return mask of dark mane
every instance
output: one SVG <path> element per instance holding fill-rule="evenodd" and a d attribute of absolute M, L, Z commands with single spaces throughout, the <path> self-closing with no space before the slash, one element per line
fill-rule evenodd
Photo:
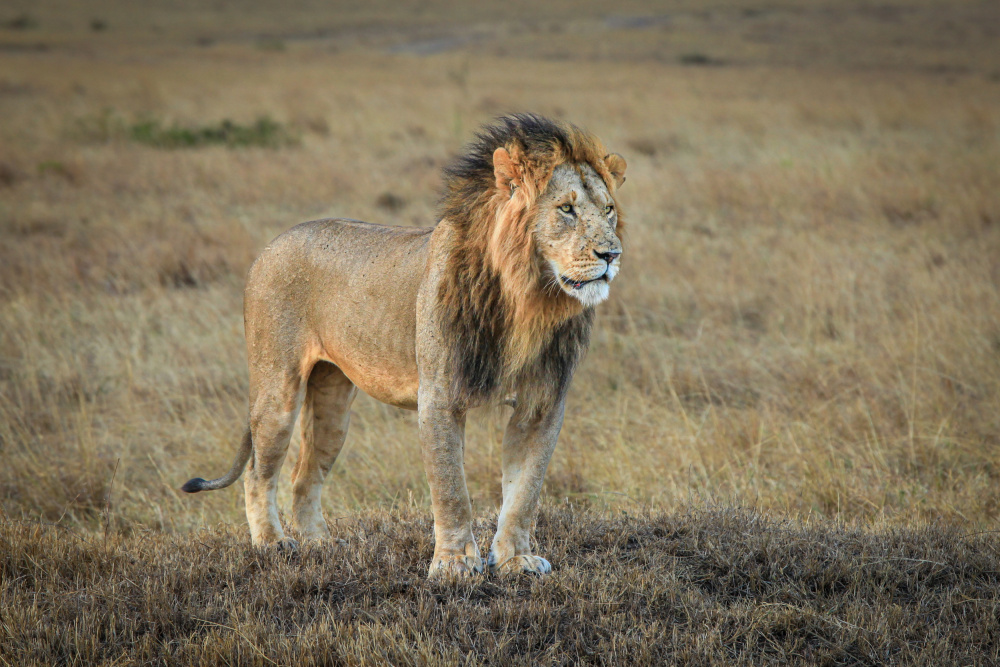
<path fill-rule="evenodd" d="M 465 220 L 493 194 L 494 184 L 493 152 L 498 148 L 516 146 L 522 150 L 529 164 L 537 170 L 548 168 L 549 172 L 561 162 L 590 163 L 608 182 L 609 178 L 602 159 L 606 154 L 598 139 L 576 126 L 562 123 L 532 113 L 521 113 L 498 118 L 496 124 L 484 126 L 476 135 L 476 139 L 465 146 L 463 153 L 444 169 L 445 192 L 439 207 L 439 219 L 445 218 L 457 222 Z"/>
<path fill-rule="evenodd" d="M 590 164 L 611 187 L 611 177 L 603 159 L 607 153 L 597 138 L 576 127 L 532 114 L 518 114 L 500 118 L 495 124 L 484 127 L 445 172 L 445 192 L 440 205 L 441 223 L 453 228 L 447 264 L 439 290 L 440 312 L 454 376 L 453 395 L 470 405 L 485 403 L 516 391 L 519 403 L 540 404 L 563 392 L 588 345 L 593 312 L 558 289 L 544 289 L 542 268 L 536 257 L 532 228 L 536 198 L 545 188 L 556 166 L 564 162 Z M 516 205 L 511 191 L 497 189 L 493 160 L 494 151 L 502 147 L 516 155 L 524 174 Z"/>

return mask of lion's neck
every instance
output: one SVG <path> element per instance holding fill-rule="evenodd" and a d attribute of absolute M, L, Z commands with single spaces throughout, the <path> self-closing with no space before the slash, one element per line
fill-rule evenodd
<path fill-rule="evenodd" d="M 463 396 L 469 404 L 482 404 L 512 391 L 521 394 L 526 382 L 530 384 L 541 376 L 555 390 L 562 385 L 564 370 L 571 372 L 588 341 L 592 311 L 557 288 L 545 285 L 540 267 L 532 260 L 527 267 L 508 262 L 498 266 L 491 262 L 485 244 L 478 246 L 466 242 L 452 246 L 448 259 L 448 268 L 439 289 L 439 302 L 443 315 L 443 324 L 455 375 L 455 393 Z M 569 331 L 571 344 L 554 340 Z"/>
<path fill-rule="evenodd" d="M 505 295 L 511 309 L 508 317 L 507 354 L 508 364 L 512 373 L 535 360 L 543 347 L 551 338 L 556 330 L 566 321 L 581 314 L 584 309 L 580 302 L 566 295 L 560 291 L 554 294 L 546 293 L 539 283 L 522 289 L 520 293 L 510 290 Z"/>

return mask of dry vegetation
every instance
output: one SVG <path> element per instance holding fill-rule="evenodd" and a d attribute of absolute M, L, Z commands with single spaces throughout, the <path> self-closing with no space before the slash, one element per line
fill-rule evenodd
<path fill-rule="evenodd" d="M 5 627 L 13 630 L 0 647 L 0 661 L 8 665 L 49 664 L 64 656 L 66 664 L 109 664 L 410 665 L 724 664 L 924 665 L 995 664 L 1000 660 L 1000 559 L 994 538 L 948 528 L 849 530 L 831 523 L 778 522 L 754 512 L 712 509 L 670 513 L 602 514 L 565 507 L 543 511 L 538 528 L 539 544 L 561 566 L 545 579 L 484 577 L 449 583 L 427 581 L 426 564 L 433 551 L 429 516 L 411 509 L 367 512 L 342 524 L 351 533 L 351 543 L 339 553 L 309 545 L 290 557 L 251 547 L 238 528 L 216 528 L 181 537 L 137 533 L 127 537 L 84 537 L 67 529 L 14 521 L 0 524 L 0 587 Z M 475 531 L 484 540 L 494 522 L 481 521 Z"/>
<path fill-rule="evenodd" d="M 403 643 L 441 659 L 476 646 L 494 661 L 510 650 L 429 630 L 472 599 L 541 596 L 538 609 L 576 609 L 573 594 L 586 595 L 578 620 L 598 618 L 616 586 L 636 594 L 588 649 L 606 654 L 615 632 L 645 618 L 671 647 L 651 655 L 817 657 L 829 643 L 831 662 L 879 662 L 878 655 L 915 656 L 923 639 L 975 656 L 975 639 L 948 632 L 987 631 L 995 659 L 996 539 L 961 540 L 958 533 L 995 529 L 1000 501 L 1000 64 L 995 2 L 775 4 L 734 2 L 657 5 L 548 3 L 530 19 L 520 4 L 427 3 L 409 12 L 388 3 L 259 11 L 126 3 L 7 3 L 0 14 L 0 507 L 3 513 L 1 606 L 41 605 L 17 620 L 27 628 L 48 613 L 71 625 L 70 610 L 91 610 L 93 627 L 134 658 L 176 655 L 178 638 L 239 647 L 242 662 L 264 662 L 331 641 L 314 635 L 401 622 L 390 608 L 403 600 L 439 620 L 395 631 Z M 624 269 L 600 314 L 593 345 L 571 391 L 567 419 L 545 488 L 550 507 L 569 501 L 589 511 L 551 510 L 541 540 L 566 570 L 560 583 L 475 584 L 444 592 L 420 581 L 428 505 L 413 416 L 363 398 L 356 401 L 350 436 L 325 490 L 325 506 L 351 544 L 344 563 L 311 551 L 269 576 L 279 586 L 304 585 L 304 598 L 268 598 L 226 611 L 220 578 L 243 582 L 271 561 L 243 546 L 242 489 L 181 498 L 179 483 L 229 466 L 247 409 L 240 292 L 246 267 L 267 240 L 300 220 L 339 215 L 393 224 L 432 224 L 442 167 L 481 122 L 512 110 L 534 110 L 587 126 L 630 161 L 622 201 L 629 220 Z M 843 585 L 827 599 L 787 572 L 762 588 L 736 580 L 748 547 L 762 569 L 812 562 L 814 543 L 833 545 L 829 563 L 854 571 L 862 552 L 890 543 L 957 572 L 932 592 L 896 599 L 884 587 L 927 574 L 918 567 Z M 626 521 L 598 513 L 707 503 L 747 506 L 819 522 L 820 528 L 763 528 L 765 537 L 727 535 L 725 514 Z M 470 422 L 467 470 L 478 513 L 490 518 L 499 500 L 501 415 L 483 414 Z M 694 561 L 686 589 L 670 593 L 676 543 L 659 543 L 678 524 L 711 537 L 728 570 Z M 861 611 L 845 611 L 827 626 L 807 620 L 852 600 L 910 620 L 961 604 L 936 630 L 891 637 Z M 701 641 L 697 625 L 651 610 L 650 595 L 697 595 L 720 634 Z M 257 653 L 236 629 L 308 598 L 279 629 L 298 638 Z M 159 611 L 181 626 L 157 632 L 114 624 L 172 591 L 188 601 Z M 120 655 L 23 634 L 14 654 L 45 662 L 43 645 L 87 661 Z M 620 571 L 610 564 L 626 552 L 575 553 L 600 533 L 645 534 Z M 519 627 L 492 615 L 498 601 L 478 602 L 462 633 Z M 243 574 L 217 570 L 168 576 L 177 563 L 217 557 Z M 404 560 L 372 565 L 363 529 Z M 782 623 L 823 629 L 809 654 Z M 314 618 L 327 608 L 343 611 L 363 597 L 350 621 Z M 163 579 L 118 592 L 119 582 L 154 571 Z M 618 654 L 642 660 L 638 639 L 625 636 Z M 237 527 L 202 535 L 190 544 L 191 530 L 223 522 Z M 572 515 L 582 522 L 563 543 L 557 534 Z M 841 534 L 829 519 L 877 532 Z M 262 118 L 281 140 L 255 139 Z M 659 580 L 638 565 L 662 557 Z M 787 546 L 770 552 L 765 536 L 781 534 Z M 758 630 L 727 635 L 721 629 L 749 622 Z M 551 644 L 520 648 L 515 655 L 541 655 Z M 23 521 L 57 523 L 62 529 L 26 528 Z M 798 590 L 787 602 L 767 585 Z"/>

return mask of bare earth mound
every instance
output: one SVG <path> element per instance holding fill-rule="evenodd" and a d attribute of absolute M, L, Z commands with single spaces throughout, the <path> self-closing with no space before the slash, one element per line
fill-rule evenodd
<path fill-rule="evenodd" d="M 329 547 L 306 547 L 291 556 L 252 548 L 242 529 L 220 528 L 186 537 L 139 533 L 130 537 L 83 537 L 64 529 L 30 522 L 0 521 L 0 663 L 9 664 L 169 663 L 174 664 L 661 664 L 678 660 L 688 664 L 996 664 L 1000 659 L 1000 558 L 996 533 L 964 534 L 953 526 L 851 530 L 833 523 L 802 524 L 741 509 L 700 509 L 677 513 L 606 514 L 562 506 L 543 509 L 538 525 L 539 552 L 550 556 L 557 570 L 546 579 L 481 577 L 457 583 L 428 582 L 424 566 L 433 549 L 429 517 L 414 513 L 371 513 L 340 521 L 339 531 L 350 543 L 334 556 Z M 480 521 L 476 532 L 487 532 L 492 521 Z"/>

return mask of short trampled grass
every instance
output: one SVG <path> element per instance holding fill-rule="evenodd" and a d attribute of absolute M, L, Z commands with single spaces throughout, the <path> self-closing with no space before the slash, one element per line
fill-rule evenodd
<path fill-rule="evenodd" d="M 7 664 L 77 663 L 301 665 L 305 664 L 484 665 L 654 664 L 799 664 L 904 665 L 993 664 L 1000 660 L 1000 558 L 995 534 L 967 534 L 954 527 L 856 529 L 825 520 L 803 525 L 776 520 L 747 509 L 689 508 L 670 514 L 640 510 L 628 513 L 588 511 L 564 504 L 543 510 L 538 524 L 538 546 L 558 564 L 547 578 L 483 576 L 460 582 L 428 582 L 425 568 L 433 550 L 430 518 L 412 508 L 370 512 L 339 522 L 338 531 L 350 541 L 341 549 L 309 544 L 291 555 L 253 548 L 242 531 L 212 526 L 183 537 L 143 531 L 129 536 L 83 536 L 68 528 L 16 521 L 0 522 L 0 596 L 4 610 L 0 657 Z M 486 515 L 475 526 L 482 540 L 495 525 L 495 515 Z"/>

